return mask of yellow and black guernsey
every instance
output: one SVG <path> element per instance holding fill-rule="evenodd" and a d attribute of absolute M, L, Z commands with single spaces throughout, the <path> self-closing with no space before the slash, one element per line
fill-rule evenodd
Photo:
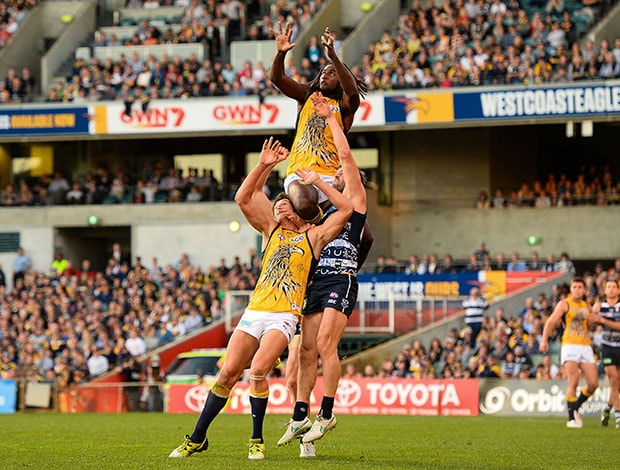
<path fill-rule="evenodd" d="M 568 305 L 568 310 L 564 315 L 563 320 L 565 325 L 565 329 L 562 338 L 562 345 L 590 345 L 591 337 L 587 321 L 588 316 L 590 311 L 587 302 L 580 300 L 577 301 L 570 298 L 565 299 Z"/>
<path fill-rule="evenodd" d="M 263 254 L 263 266 L 255 288 L 248 305 L 248 309 L 263 312 L 289 312 L 300 316 L 303 305 L 307 285 L 316 266 L 317 261 L 314 256 L 312 248 L 306 233 L 300 233 L 285 229 L 278 225 L 271 234 Z"/>
<path fill-rule="evenodd" d="M 312 100 L 308 98 L 303 105 L 298 115 L 295 138 L 290 152 L 287 176 L 293 175 L 295 171 L 301 168 L 313 168 L 319 175 L 334 176 L 340 165 L 340 161 L 334 140 L 332 131 L 326 123 L 326 120 L 318 116 L 313 109 Z M 325 97 L 340 126 L 345 132 L 340 105 L 337 100 Z"/>

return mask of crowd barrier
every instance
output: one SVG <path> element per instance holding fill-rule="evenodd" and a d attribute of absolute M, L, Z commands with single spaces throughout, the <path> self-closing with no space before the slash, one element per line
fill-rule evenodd
<path fill-rule="evenodd" d="M 432 380 L 361 378 L 341 378 L 335 400 L 333 411 L 337 414 L 436 416 L 474 416 L 481 415 L 542 417 L 547 416 L 563 417 L 566 413 L 565 389 L 566 381 L 479 379 Z M 41 384 L 24 384 L 27 398 L 29 385 L 38 388 L 37 402 L 16 399 L 18 388 L 15 381 L 0 381 L 0 413 L 15 413 L 20 402 L 20 409 L 48 409 L 66 413 L 96 412 L 101 413 L 118 413 L 130 411 L 162 410 L 169 413 L 200 413 L 210 388 L 205 384 L 108 383 L 78 385 L 59 392 L 54 398 L 53 387 L 48 387 L 48 396 L 41 396 Z M 274 414 L 291 414 L 293 402 L 284 379 L 269 379 L 270 394 L 267 411 Z M 234 414 L 250 414 L 249 383 L 240 381 L 233 390 L 224 412 Z M 609 384 L 606 379 L 601 381 L 594 395 L 582 406 L 581 413 L 587 417 L 599 416 L 609 397 Z M 323 391 L 323 377 L 319 377 L 311 397 L 311 408 L 318 410 Z M 144 391 L 161 392 L 161 407 L 150 408 L 153 397 Z"/>

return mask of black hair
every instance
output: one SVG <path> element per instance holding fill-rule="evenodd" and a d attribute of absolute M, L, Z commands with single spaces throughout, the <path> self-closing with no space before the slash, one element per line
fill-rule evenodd
<path fill-rule="evenodd" d="M 273 201 L 272 208 L 275 208 L 275 206 L 279 201 L 285 199 L 290 201 L 288 202 L 291 202 L 290 199 L 287 194 L 283 191 L 282 191 L 275 197 Z"/>
<path fill-rule="evenodd" d="M 364 81 L 354 75 L 350 69 L 346 64 L 343 64 L 345 67 L 354 78 L 355 79 L 358 93 L 363 99 L 368 92 L 368 88 Z M 330 61 L 325 64 L 319 71 L 315 78 L 308 83 L 311 89 L 311 92 L 320 91 L 320 78 L 323 71 L 326 67 L 334 63 Z M 338 86 L 338 90 L 335 98 L 339 100 L 342 98 L 344 92 L 339 81 Z"/>

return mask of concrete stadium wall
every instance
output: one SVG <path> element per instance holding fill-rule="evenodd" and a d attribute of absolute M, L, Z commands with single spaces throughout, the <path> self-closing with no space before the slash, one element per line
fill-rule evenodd
<path fill-rule="evenodd" d="M 541 165 L 547 152 L 540 142 L 560 142 L 558 126 L 540 130 L 537 125 L 517 128 L 509 127 L 473 129 L 469 128 L 457 129 L 406 131 L 390 133 L 390 155 L 380 158 L 392 158 L 390 179 L 392 205 L 384 206 L 379 204 L 380 193 L 369 190 L 369 217 L 376 240 L 368 259 L 372 262 L 378 254 L 392 255 L 404 261 L 411 255 L 435 252 L 442 256 L 449 253 L 456 259 L 466 260 L 483 239 L 492 253 L 518 251 L 524 259 L 535 249 L 543 256 L 551 252 L 557 256 L 564 251 L 574 258 L 589 259 L 596 258 L 609 259 L 620 255 L 620 241 L 611 233 L 620 220 L 620 211 L 617 206 L 588 206 L 541 209 L 532 208 L 479 210 L 475 207 L 478 191 L 485 190 L 491 195 L 496 188 L 502 188 L 508 197 L 510 188 L 517 190 L 525 179 L 531 185 L 541 172 Z M 525 242 L 528 235 L 538 235 L 542 242 L 533 248 Z M 605 142 L 611 129 L 599 131 L 601 142 Z M 560 166 L 555 169 L 558 175 L 564 168 Z"/>

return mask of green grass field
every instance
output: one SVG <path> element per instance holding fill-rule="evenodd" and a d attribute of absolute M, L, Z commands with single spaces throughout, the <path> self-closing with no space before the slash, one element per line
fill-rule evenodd
<path fill-rule="evenodd" d="M 197 415 L 172 415 L 152 413 L 104 414 L 31 414 L 0 415 L 0 468 L 5 469 L 29 468 L 54 469 L 161 469 L 207 468 L 214 469 L 262 468 L 299 469 L 310 468 L 356 469 L 361 468 L 404 469 L 616 469 L 620 429 L 600 427 L 597 418 L 585 418 L 582 430 L 566 429 L 564 420 L 559 418 L 441 417 L 341 416 L 337 427 L 316 444 L 318 457 L 300 460 L 298 443 L 279 448 L 275 445 L 284 430 L 280 426 L 289 417 L 282 415 L 267 416 L 265 426 L 267 458 L 264 462 L 247 460 L 247 443 L 251 429 L 251 418 L 246 415 L 222 415 L 217 418 L 208 434 L 210 442 L 209 451 L 184 459 L 169 459 L 168 455 L 193 428 Z"/>

